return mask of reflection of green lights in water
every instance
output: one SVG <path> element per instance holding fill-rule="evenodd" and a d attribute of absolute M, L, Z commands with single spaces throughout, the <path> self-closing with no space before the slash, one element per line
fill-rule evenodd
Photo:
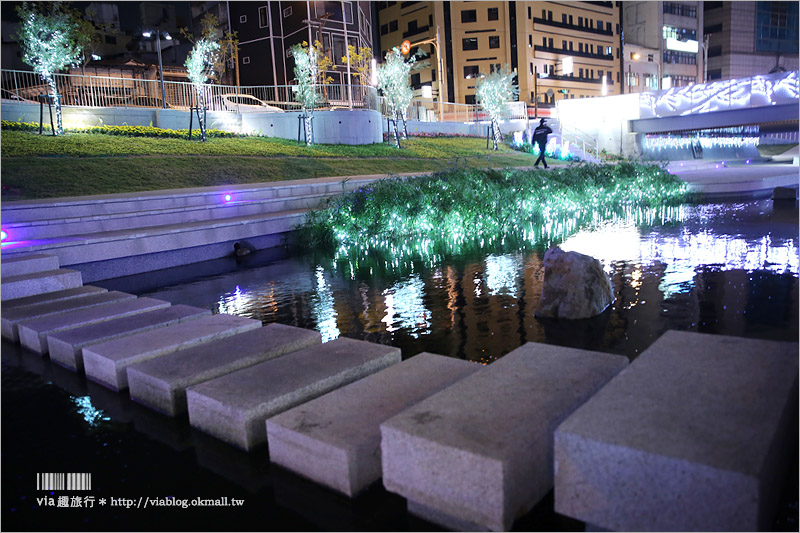
<path fill-rule="evenodd" d="M 99 426 L 101 422 L 110 420 L 110 418 L 105 415 L 104 411 L 95 408 L 92 404 L 90 396 L 84 396 L 82 397 L 72 397 L 71 400 L 77 407 L 77 411 L 89 425 L 89 426 L 94 428 Z"/>
<path fill-rule="evenodd" d="M 320 332 L 322 337 L 322 342 L 327 342 L 335 339 L 339 337 L 340 331 L 337 326 L 337 313 L 334 307 L 334 302 L 333 293 L 330 286 L 325 278 L 325 272 L 322 266 L 318 266 L 316 270 L 315 287 L 314 293 L 312 297 L 311 312 L 317 324 L 317 328 Z"/>
<path fill-rule="evenodd" d="M 425 306 L 423 301 L 424 293 L 424 282 L 418 274 L 414 274 L 407 280 L 397 283 L 382 293 L 385 298 L 386 314 L 382 321 L 386 324 L 386 331 L 391 332 L 401 328 L 406 329 L 412 337 L 417 338 L 420 332 L 429 332 L 431 324 L 432 314 Z"/>
<path fill-rule="evenodd" d="M 496 251 L 524 249 L 559 242 L 581 228 L 620 218 L 642 224 L 661 222 L 676 215 L 674 206 L 685 201 L 686 188 L 684 184 L 658 166 L 627 163 L 613 165 L 579 165 L 547 172 L 505 170 L 499 171 L 456 170 L 421 178 L 383 180 L 349 194 L 332 199 L 326 209 L 309 214 L 307 223 L 300 228 L 300 241 L 314 248 L 327 245 L 335 249 L 334 262 L 345 265 L 351 275 L 367 264 L 381 264 L 384 269 L 393 270 L 410 261 L 422 261 L 429 264 L 440 262 L 443 257 L 485 250 Z"/>

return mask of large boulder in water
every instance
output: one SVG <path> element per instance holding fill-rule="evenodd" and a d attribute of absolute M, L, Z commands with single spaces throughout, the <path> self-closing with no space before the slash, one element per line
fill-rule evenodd
<path fill-rule="evenodd" d="M 542 295 L 534 316 L 545 318 L 580 319 L 596 316 L 603 312 L 614 299 L 611 281 L 598 260 L 592 257 L 575 252 L 566 252 L 557 247 L 546 250 L 543 263 L 545 270 Z"/>

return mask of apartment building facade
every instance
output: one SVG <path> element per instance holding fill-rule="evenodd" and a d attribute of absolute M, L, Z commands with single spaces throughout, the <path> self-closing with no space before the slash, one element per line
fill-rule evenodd
<path fill-rule="evenodd" d="M 625 92 L 638 92 L 690 85 L 704 82 L 703 2 L 691 1 L 668 1 L 650 2 L 624 1 L 623 6 L 624 52 Z"/>
<path fill-rule="evenodd" d="M 341 60 L 347 55 L 346 43 L 358 48 L 373 48 L 373 4 L 367 1 L 242 1 L 228 3 L 229 24 L 232 30 L 237 32 L 239 43 L 238 61 L 240 84 L 244 86 L 253 85 L 291 85 L 294 79 L 294 61 L 289 50 L 295 44 L 320 42 L 326 55 L 331 59 L 333 68 L 327 72 L 333 84 L 347 84 L 346 63 Z"/>
<path fill-rule="evenodd" d="M 516 72 L 520 93 L 519 99 L 531 105 L 552 106 L 558 99 L 593 97 L 619 93 L 621 77 L 620 2 L 529 2 L 453 1 L 449 2 L 378 2 L 379 47 L 382 55 L 405 40 L 411 41 L 413 54 L 417 49 L 423 51 L 422 67 L 412 74 L 412 86 L 421 93 L 421 86 L 430 85 L 435 99 L 438 93 L 439 77 L 435 47 L 431 44 L 416 44 L 422 41 L 435 40 L 438 31 L 443 71 L 441 75 L 444 101 L 460 103 L 475 103 L 475 84 L 480 76 L 506 66 Z"/>
<path fill-rule="evenodd" d="M 706 1 L 704 5 L 704 33 L 709 36 L 708 62 L 708 80 L 740 78 L 777 71 L 798 70 L 798 1 L 760 1 L 756 2 Z"/>

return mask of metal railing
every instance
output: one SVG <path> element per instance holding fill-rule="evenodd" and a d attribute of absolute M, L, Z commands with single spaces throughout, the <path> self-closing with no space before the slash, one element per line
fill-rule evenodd
<path fill-rule="evenodd" d="M 159 79 L 94 76 L 75 74 L 54 74 L 62 105 L 68 106 L 177 109 L 186 110 L 199 105 L 195 86 L 189 82 L 163 81 L 166 105 L 162 104 L 161 87 Z M 247 111 L 246 102 L 237 103 L 235 98 L 222 98 L 230 95 L 241 94 L 252 96 L 271 106 L 286 110 L 299 110 L 300 106 L 293 98 L 296 85 L 252 86 L 203 85 L 202 89 L 205 106 L 209 111 Z M 379 97 L 374 87 L 357 85 L 331 84 L 317 86 L 320 97 L 319 109 L 349 109 L 352 101 L 352 108 L 375 110 L 387 117 L 391 114 L 384 97 Z M 409 107 L 407 119 L 433 122 L 474 122 L 488 119 L 477 105 L 446 102 L 440 104 L 432 99 L 415 99 Z M 48 94 L 50 89 L 37 74 L 29 71 L 1 70 L 0 79 L 2 86 L 2 99 L 6 101 L 38 103 L 39 95 Z M 526 102 L 510 102 L 503 116 L 508 119 L 527 119 Z"/>
<path fill-rule="evenodd" d="M 130 77 L 108 77 L 73 74 L 55 74 L 54 78 L 64 106 L 74 106 L 137 108 L 135 107 L 162 108 L 160 80 L 142 79 Z M 300 107 L 293 99 L 294 85 L 265 86 L 246 86 L 204 85 L 202 89 L 206 107 L 212 111 L 237 111 L 237 106 L 222 96 L 237 94 L 251 95 L 269 105 L 286 110 L 296 110 Z M 320 100 L 319 109 L 349 108 L 352 93 L 352 108 L 378 110 L 378 99 L 375 87 L 352 85 L 318 85 Z M 0 78 L 2 85 L 2 99 L 7 100 L 36 103 L 39 95 L 49 93 L 49 88 L 36 73 L 28 71 L 3 70 Z M 186 82 L 164 81 L 167 109 L 187 109 L 198 106 L 198 96 L 193 84 Z"/>
<path fill-rule="evenodd" d="M 587 133 L 573 127 L 567 127 L 559 121 L 560 131 L 562 143 L 567 140 L 572 145 L 576 147 L 580 147 L 584 154 L 592 154 L 598 159 L 600 158 L 599 151 L 599 141 Z"/>

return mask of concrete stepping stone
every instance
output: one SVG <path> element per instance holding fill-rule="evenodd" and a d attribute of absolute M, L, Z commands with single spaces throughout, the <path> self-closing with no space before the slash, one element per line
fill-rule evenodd
<path fill-rule="evenodd" d="M 308 348 L 237 371 L 187 389 L 187 399 L 190 424 L 200 430 L 247 451 L 267 441 L 266 419 L 288 409 L 399 362 L 402 354 L 398 348 L 345 338 L 339 338 L 324 344 Z"/>
<path fill-rule="evenodd" d="M 613 380 L 558 427 L 555 434 L 556 479 L 555 484 L 555 511 L 601 528 L 624 531 L 745 531 L 769 530 L 773 526 L 789 452 L 797 454 L 797 449 L 788 449 L 797 426 L 798 344 L 686 332 L 668 331 Z"/>
<path fill-rule="evenodd" d="M 18 335 L 22 346 L 35 353 L 43 355 L 48 353 L 48 345 L 47 336 L 62 331 L 106 321 L 117 318 L 169 307 L 172 303 L 161 300 L 150 298 L 136 298 L 55 315 L 19 322 L 18 327 Z"/>
<path fill-rule="evenodd" d="M 483 368 L 478 364 L 430 353 L 423 353 L 268 419 L 267 430 L 270 459 L 280 465 L 348 496 L 353 497 L 381 477 L 380 424 L 422 400 Z"/>
<path fill-rule="evenodd" d="M 268 360 L 292 352 L 321 343 L 321 334 L 316 331 L 279 324 L 270 325 L 227 338 L 132 365 L 127 370 L 130 395 L 133 400 L 170 416 L 176 416 L 187 411 L 186 388 Z"/>
<path fill-rule="evenodd" d="M 129 335 L 168 326 L 193 319 L 211 315 L 211 310 L 179 304 L 166 308 L 130 316 L 50 334 L 47 339 L 50 359 L 60 365 L 76 371 L 83 371 L 83 363 L 82 350 L 85 346 L 107 341 Z"/>
<path fill-rule="evenodd" d="M 83 349 L 84 370 L 88 378 L 113 390 L 119 391 L 128 388 L 127 367 L 133 364 L 151 359 L 184 349 L 241 333 L 261 327 L 261 321 L 230 315 L 220 314 L 181 323 L 152 331 L 148 331 L 88 346 Z"/>
<path fill-rule="evenodd" d="M 32 254 L 21 256 L 12 256 L 3 258 L 0 268 L 0 272 L 4 278 L 18 276 L 38 272 L 59 269 L 59 260 L 57 256 L 48 254 Z"/>
<path fill-rule="evenodd" d="M 53 315 L 72 312 L 78 310 L 120 301 L 136 299 L 135 295 L 118 291 L 107 291 L 80 297 L 52 302 L 44 302 L 7 310 L 3 309 L 3 313 L 0 317 L 0 328 L 3 337 L 17 343 L 19 339 L 18 332 L 18 324 L 22 322 Z"/>
<path fill-rule="evenodd" d="M 628 361 L 621 356 L 529 342 L 476 373 L 406 410 L 381 425 L 383 482 L 386 489 L 408 498 L 408 511 L 427 520 L 458 530 L 508 530 L 516 519 L 527 512 L 551 490 L 553 485 L 553 432 L 558 424 L 624 367 Z"/>
<path fill-rule="evenodd" d="M 2 291 L 0 297 L 2 301 L 78 287 L 82 285 L 82 277 L 80 271 L 67 269 L 55 269 L 53 270 L 41 271 L 13 276 L 4 276 L 0 287 Z"/>
<path fill-rule="evenodd" d="M 53 302 L 70 299 L 107 292 L 105 288 L 88 285 L 80 287 L 47 293 L 5 301 L 1 304 L 3 312 L 25 306 L 49 302 Z"/>

